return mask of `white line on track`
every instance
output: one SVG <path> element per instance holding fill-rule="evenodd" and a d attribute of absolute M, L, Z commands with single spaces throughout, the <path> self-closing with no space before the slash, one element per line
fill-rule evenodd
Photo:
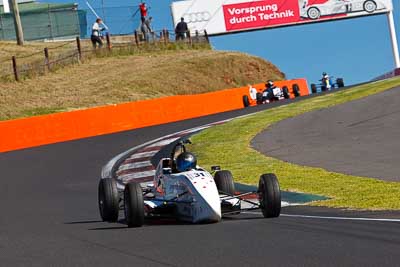
<path fill-rule="evenodd" d="M 172 143 L 180 138 L 181 137 L 176 137 L 178 138 L 172 138 L 160 141 L 155 143 L 148 146 L 146 146 L 146 148 L 149 147 L 149 148 L 152 147 L 165 146 L 170 144 L 171 143 Z"/>
<path fill-rule="evenodd" d="M 400 222 L 400 219 L 394 219 L 376 218 L 372 218 L 352 217 L 346 217 L 326 216 L 317 216 L 307 215 L 287 214 L 281 214 L 280 216 L 284 217 L 301 218 L 317 219 L 332 220 L 338 220 L 357 221 L 364 221 L 383 222 Z M 248 214 L 252 214 L 261 215 L 261 213 L 259 212 L 244 212 L 242 213 Z"/>

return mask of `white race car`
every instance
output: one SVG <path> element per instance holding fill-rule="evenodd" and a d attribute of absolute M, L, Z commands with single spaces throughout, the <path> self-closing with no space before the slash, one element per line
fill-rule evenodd
<path fill-rule="evenodd" d="M 278 180 L 274 174 L 265 174 L 260 176 L 258 191 L 236 194 L 231 172 L 222 170 L 217 166 L 212 167 L 214 176 L 197 165 L 196 157 L 191 153 L 186 151 L 185 145 L 189 140 L 175 145 L 172 152 L 171 158 L 164 158 L 160 160 L 153 181 L 153 185 L 143 188 L 139 183 L 132 181 L 127 183 L 124 189 L 118 189 L 116 179 L 110 178 L 101 179 L 99 184 L 98 199 L 100 214 L 103 221 L 118 222 L 119 211 L 123 209 L 128 227 L 140 227 L 145 223 L 145 219 L 156 218 L 171 218 L 191 223 L 212 223 L 220 221 L 223 215 L 238 214 L 244 210 L 250 210 L 261 209 L 265 218 L 279 217 L 281 208 L 281 195 Z M 256 193 L 258 200 L 250 200 L 245 197 Z M 242 207 L 243 202 L 248 203 L 247 208 Z"/>
<path fill-rule="evenodd" d="M 356 12 L 363 12 L 372 13 L 377 10 L 386 9 L 385 5 L 378 0 L 329 0 L 322 4 L 313 4 L 314 0 L 305 0 L 302 5 L 300 11 L 300 15 L 304 18 L 308 18 L 314 20 L 319 18 L 322 16 L 326 16 L 340 14 L 344 14 Z"/>

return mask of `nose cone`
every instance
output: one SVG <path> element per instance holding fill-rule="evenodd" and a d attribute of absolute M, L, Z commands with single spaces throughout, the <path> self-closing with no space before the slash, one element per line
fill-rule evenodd
<path fill-rule="evenodd" d="M 221 204 L 219 195 L 218 190 L 215 183 L 213 178 L 210 174 L 206 176 L 191 181 L 193 186 L 197 192 L 196 199 L 198 203 L 198 207 L 196 208 L 197 212 L 193 218 L 193 223 L 206 222 L 217 222 L 221 220 Z"/>
<path fill-rule="evenodd" d="M 207 188 L 202 188 L 198 190 L 199 195 L 202 199 L 204 212 L 199 214 L 197 220 L 203 222 L 217 222 L 221 220 L 221 204 L 219 194 L 215 184 L 213 184 L 206 187 Z"/>

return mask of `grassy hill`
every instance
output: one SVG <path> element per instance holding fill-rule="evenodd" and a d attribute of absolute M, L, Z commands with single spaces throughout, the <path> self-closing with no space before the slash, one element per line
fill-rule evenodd
<path fill-rule="evenodd" d="M 20 82 L 4 82 L 0 84 L 0 120 L 4 120 L 16 118 L 90 107 L 181 94 L 194 94 L 230 88 L 265 81 L 269 79 L 279 80 L 284 78 L 284 74 L 272 64 L 260 58 L 236 52 L 220 52 L 207 49 L 200 50 L 186 50 L 166 51 L 136 55 L 92 58 L 83 64 L 71 65 L 49 74 Z M 43 44 L 37 44 L 20 48 L 14 48 L 9 44 L 5 46 L 3 42 L 1 58 L 5 58 L 16 52 L 22 55 L 43 49 Z"/>

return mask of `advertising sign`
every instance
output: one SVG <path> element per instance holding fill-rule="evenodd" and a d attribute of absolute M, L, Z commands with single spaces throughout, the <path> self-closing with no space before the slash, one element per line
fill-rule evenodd
<path fill-rule="evenodd" d="M 386 13 L 392 10 L 392 0 L 258 0 L 254 1 L 244 0 L 189 0 L 183 1 L 173 2 L 171 7 L 173 18 L 175 25 L 179 22 L 181 17 L 188 23 L 189 29 L 193 32 L 206 30 L 209 35 L 217 35 L 240 31 L 244 31 L 317 22 Z"/>

